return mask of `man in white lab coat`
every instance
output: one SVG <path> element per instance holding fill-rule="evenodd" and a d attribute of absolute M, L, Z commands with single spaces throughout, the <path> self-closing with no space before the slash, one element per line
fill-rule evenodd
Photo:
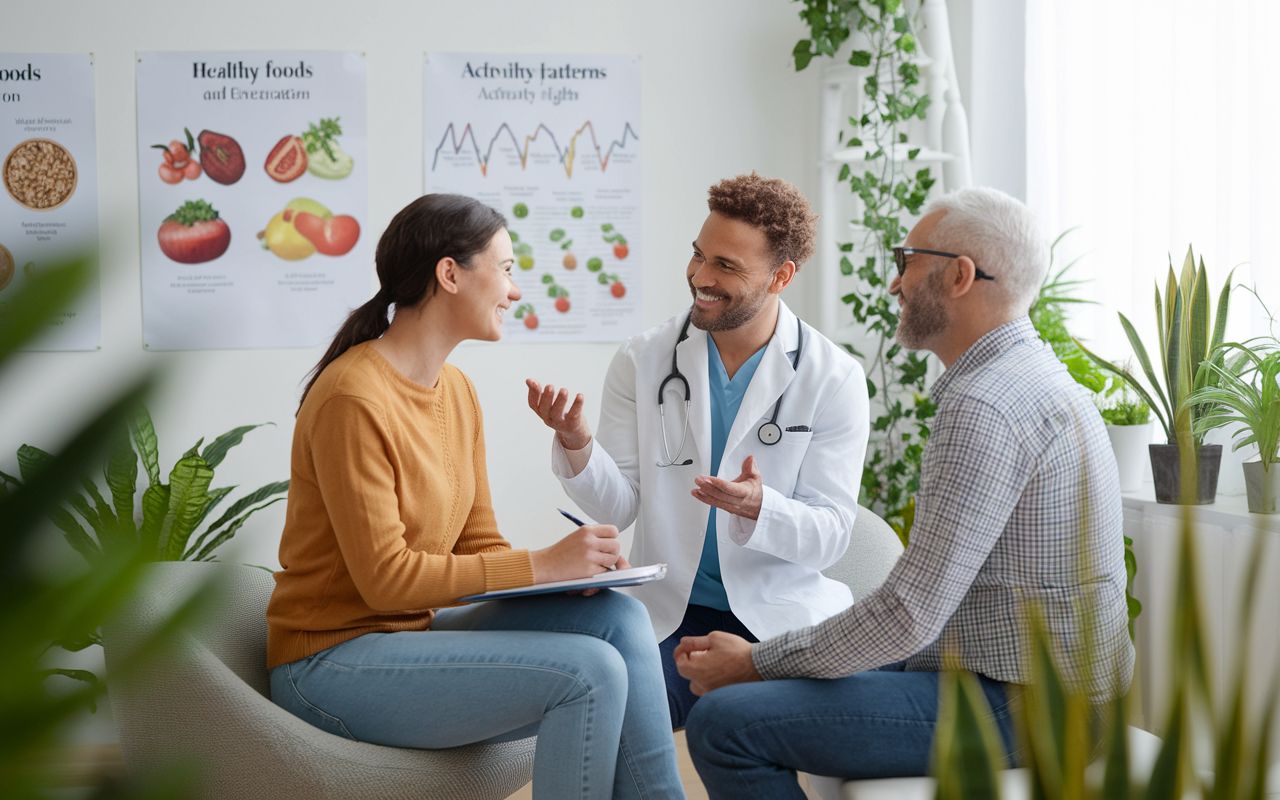
<path fill-rule="evenodd" d="M 849 544 L 869 427 L 868 397 L 864 372 L 855 359 L 797 318 L 779 297 L 814 250 L 816 216 L 796 186 L 752 173 L 720 182 L 709 190 L 710 213 L 693 243 L 686 276 L 693 299 L 692 309 L 624 342 L 610 366 L 603 391 L 599 432 L 594 438 L 584 416 L 584 397 L 528 380 L 530 406 L 554 432 L 552 466 L 570 498 L 598 523 L 635 527 L 631 564 L 668 564 L 666 579 L 630 590 L 647 605 L 663 655 L 673 727 L 680 728 L 696 699 L 671 657 L 681 638 L 723 630 L 757 641 L 824 620 L 852 604 L 849 588 L 820 574 L 843 555 Z"/>

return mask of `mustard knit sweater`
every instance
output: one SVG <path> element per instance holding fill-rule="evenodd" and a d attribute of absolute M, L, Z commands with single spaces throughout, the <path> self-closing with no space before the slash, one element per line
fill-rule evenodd
<path fill-rule="evenodd" d="M 426 388 L 405 377 L 367 342 L 351 348 L 324 370 L 307 396 L 297 418 L 292 448 L 291 481 L 276 584 L 268 608 L 268 668 L 303 658 L 366 633 L 428 630 L 436 608 L 454 604 L 465 595 L 534 583 L 528 550 L 513 551 L 497 530 L 487 479 L 481 411 L 472 384 L 463 373 L 446 363 L 435 387 Z"/>

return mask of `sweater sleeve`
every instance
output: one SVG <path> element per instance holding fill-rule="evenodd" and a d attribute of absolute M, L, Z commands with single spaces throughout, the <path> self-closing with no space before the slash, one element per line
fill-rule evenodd
<path fill-rule="evenodd" d="M 367 400 L 339 394 L 327 400 L 317 414 L 310 441 L 317 483 L 345 565 L 364 602 L 373 610 L 386 612 L 418 610 L 449 605 L 466 595 L 521 585 L 513 580 L 502 586 L 489 585 L 483 554 L 434 554 L 408 548 L 396 490 L 396 474 L 389 455 L 389 431 L 383 411 Z"/>
<path fill-rule="evenodd" d="M 476 434 L 473 442 L 474 500 L 460 536 L 452 552 L 461 555 L 480 554 L 485 567 L 486 591 L 530 585 L 534 582 L 529 550 L 512 550 L 510 545 L 499 533 L 492 505 L 490 486 L 487 478 L 486 451 L 482 413 L 472 383 L 467 379 L 467 388 L 476 422 Z"/>

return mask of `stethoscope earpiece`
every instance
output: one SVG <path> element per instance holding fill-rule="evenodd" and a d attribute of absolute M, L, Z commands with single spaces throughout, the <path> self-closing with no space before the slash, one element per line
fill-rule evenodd
<path fill-rule="evenodd" d="M 687 332 L 691 322 L 692 310 L 683 325 L 672 354 L 672 372 L 659 384 L 658 403 L 660 414 L 660 426 L 666 463 L 657 462 L 657 467 L 683 466 L 692 465 L 692 459 L 687 459 L 681 462 L 677 461 L 687 439 L 689 424 L 691 400 L 691 391 L 687 380 L 678 369 L 677 352 L 678 345 L 688 338 Z M 671 455 L 666 435 L 664 391 L 670 381 L 678 381 L 684 385 L 685 420 L 680 446 L 674 456 Z M 766 445 L 774 445 L 782 439 L 782 431 L 777 420 L 782 400 L 785 396 L 785 390 L 776 403 L 770 421 L 763 423 L 758 431 L 759 441 Z M 803 346 L 804 331 L 802 322 L 797 318 L 798 337 L 796 350 L 792 360 L 793 372 L 797 369 Z"/>

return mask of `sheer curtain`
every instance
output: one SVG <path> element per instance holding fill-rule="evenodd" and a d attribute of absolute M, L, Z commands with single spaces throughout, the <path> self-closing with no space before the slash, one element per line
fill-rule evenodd
<path fill-rule="evenodd" d="M 1084 255 L 1074 275 L 1090 281 L 1081 294 L 1100 303 L 1078 309 L 1073 328 L 1107 357 L 1122 361 L 1132 356 L 1115 312 L 1123 311 L 1155 354 L 1154 281 L 1163 286 L 1170 259 L 1179 272 L 1189 244 L 1204 261 L 1215 296 L 1233 267 L 1233 282 L 1255 287 L 1275 315 L 1280 315 L 1280 204 L 1275 187 L 1280 176 L 1280 60 L 1274 56 L 1274 34 L 1280 27 L 1280 4 L 1272 0 L 1027 0 L 1026 81 L 1027 103 L 1027 199 L 1052 237 L 1071 226 L 1080 226 L 1059 247 L 1058 258 Z M 1251 295 L 1235 290 L 1227 337 L 1238 340 L 1268 333 L 1268 319 Z M 1223 480 L 1239 471 L 1229 470 L 1224 459 Z"/>

